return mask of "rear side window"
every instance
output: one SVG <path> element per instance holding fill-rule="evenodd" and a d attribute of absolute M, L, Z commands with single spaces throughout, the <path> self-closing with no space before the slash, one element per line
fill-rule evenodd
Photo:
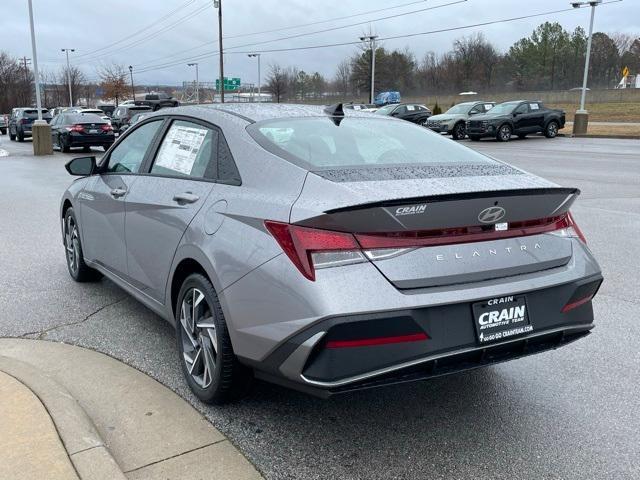
<path fill-rule="evenodd" d="M 381 118 L 347 117 L 338 122 L 328 117 L 293 118 L 263 121 L 251 125 L 246 129 L 258 143 L 271 152 L 293 163 L 300 164 L 312 170 L 321 168 L 386 167 L 400 165 L 413 165 L 420 166 L 460 164 L 497 165 L 495 161 L 408 122 L 396 122 Z"/>
<path fill-rule="evenodd" d="M 118 173 L 137 173 L 154 138 L 163 122 L 162 120 L 158 120 L 145 124 L 134 130 L 121 140 L 111 153 L 108 161 L 107 172 Z"/>
<path fill-rule="evenodd" d="M 194 123 L 181 120 L 177 120 L 172 123 L 163 140 L 151 169 L 151 173 L 172 176 L 183 176 L 197 178 L 207 178 L 214 179 L 217 165 L 218 134 L 216 130 Z"/>

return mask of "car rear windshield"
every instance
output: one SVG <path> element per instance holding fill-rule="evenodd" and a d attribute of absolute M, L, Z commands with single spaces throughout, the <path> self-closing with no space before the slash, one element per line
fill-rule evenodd
<path fill-rule="evenodd" d="M 35 109 L 30 109 L 28 110 L 24 110 L 23 115 L 26 118 L 37 118 L 39 112 Z M 46 117 L 49 113 L 47 109 L 42 109 L 42 115 Z"/>
<path fill-rule="evenodd" d="M 101 117 L 93 113 L 83 113 L 77 114 L 66 115 L 66 121 L 70 123 L 76 124 L 89 123 L 99 123 L 101 124 L 106 122 Z"/>
<path fill-rule="evenodd" d="M 333 169 L 337 168 L 378 167 L 401 165 L 415 165 L 419 166 L 464 164 L 487 165 L 497 165 L 497 162 L 417 125 L 403 121 L 391 120 L 384 118 L 346 117 L 340 121 L 327 117 L 310 117 L 262 121 L 251 125 L 247 129 L 254 139 L 267 150 L 292 162 L 313 170 L 320 168 Z"/>

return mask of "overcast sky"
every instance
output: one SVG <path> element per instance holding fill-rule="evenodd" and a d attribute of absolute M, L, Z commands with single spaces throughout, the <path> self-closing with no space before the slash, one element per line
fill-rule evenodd
<path fill-rule="evenodd" d="M 41 69 L 58 70 L 65 60 L 62 48 L 75 48 L 70 61 L 81 68 L 90 80 L 97 78 L 96 71 L 100 64 L 116 62 L 125 66 L 133 65 L 137 83 L 177 84 L 194 78 L 194 70 L 185 64 L 191 61 L 199 62 L 200 81 L 212 81 L 218 74 L 218 57 L 188 58 L 217 51 L 217 12 L 211 0 L 141 0 L 77 1 L 33 0 L 37 46 Z M 239 77 L 245 82 L 255 82 L 257 78 L 257 61 L 240 52 L 259 51 L 355 41 L 369 29 L 382 38 L 406 34 L 451 28 L 568 8 L 571 2 L 562 0 L 458 0 L 426 0 L 422 1 L 400 0 L 223 0 L 225 48 L 225 75 Z M 450 49 L 453 39 L 480 31 L 501 50 L 506 50 L 515 40 L 528 35 L 542 21 L 558 21 L 569 31 L 580 25 L 588 29 L 589 9 L 580 9 L 533 18 L 465 29 L 383 41 L 385 48 L 409 48 L 419 60 L 427 51 L 444 52 Z M 263 79 L 270 64 L 275 62 L 283 66 L 296 66 L 308 72 L 318 71 L 331 79 L 336 64 L 356 51 L 355 44 L 308 50 L 262 53 Z M 32 56 L 28 24 L 27 0 L 0 0 L 0 48 L 15 56 Z M 597 7 L 594 31 L 619 31 L 640 35 L 640 0 L 625 0 Z M 269 40 L 339 27 L 345 25 L 353 26 L 277 41 Z M 247 34 L 294 27 L 300 27 L 269 33 Z M 164 63 L 177 64 L 143 72 Z M 414 11 L 414 13 L 387 19 L 380 18 Z M 351 16 L 373 10 L 381 10 L 367 15 Z M 299 25 L 325 21 L 332 21 L 304 26 Z M 424 9 L 449 4 L 441 8 Z M 232 49 L 247 44 L 257 44 Z"/>

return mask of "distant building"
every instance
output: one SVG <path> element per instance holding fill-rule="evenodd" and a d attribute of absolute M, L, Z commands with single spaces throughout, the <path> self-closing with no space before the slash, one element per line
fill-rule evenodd
<path fill-rule="evenodd" d="M 640 74 L 635 75 L 627 75 L 622 78 L 619 83 L 616 87 L 618 89 L 632 88 L 636 88 L 640 89 Z"/>

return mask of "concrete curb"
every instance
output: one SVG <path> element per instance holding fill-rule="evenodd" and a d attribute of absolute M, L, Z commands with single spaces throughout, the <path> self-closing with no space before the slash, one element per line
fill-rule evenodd
<path fill-rule="evenodd" d="M 93 423 L 84 410 L 76 400 L 66 389 L 34 367 L 19 360 L 4 356 L 0 356 L 0 370 L 11 376 L 23 384 L 32 391 L 45 407 L 53 422 L 71 461 L 79 477 L 83 480 L 100 480 L 105 479 L 126 480 L 125 476 L 111 455 Z"/>
<path fill-rule="evenodd" d="M 589 138 L 612 139 L 619 139 L 636 140 L 640 140 L 640 136 L 620 135 L 608 135 L 586 134 L 571 134 L 570 136 L 573 138 Z"/>

